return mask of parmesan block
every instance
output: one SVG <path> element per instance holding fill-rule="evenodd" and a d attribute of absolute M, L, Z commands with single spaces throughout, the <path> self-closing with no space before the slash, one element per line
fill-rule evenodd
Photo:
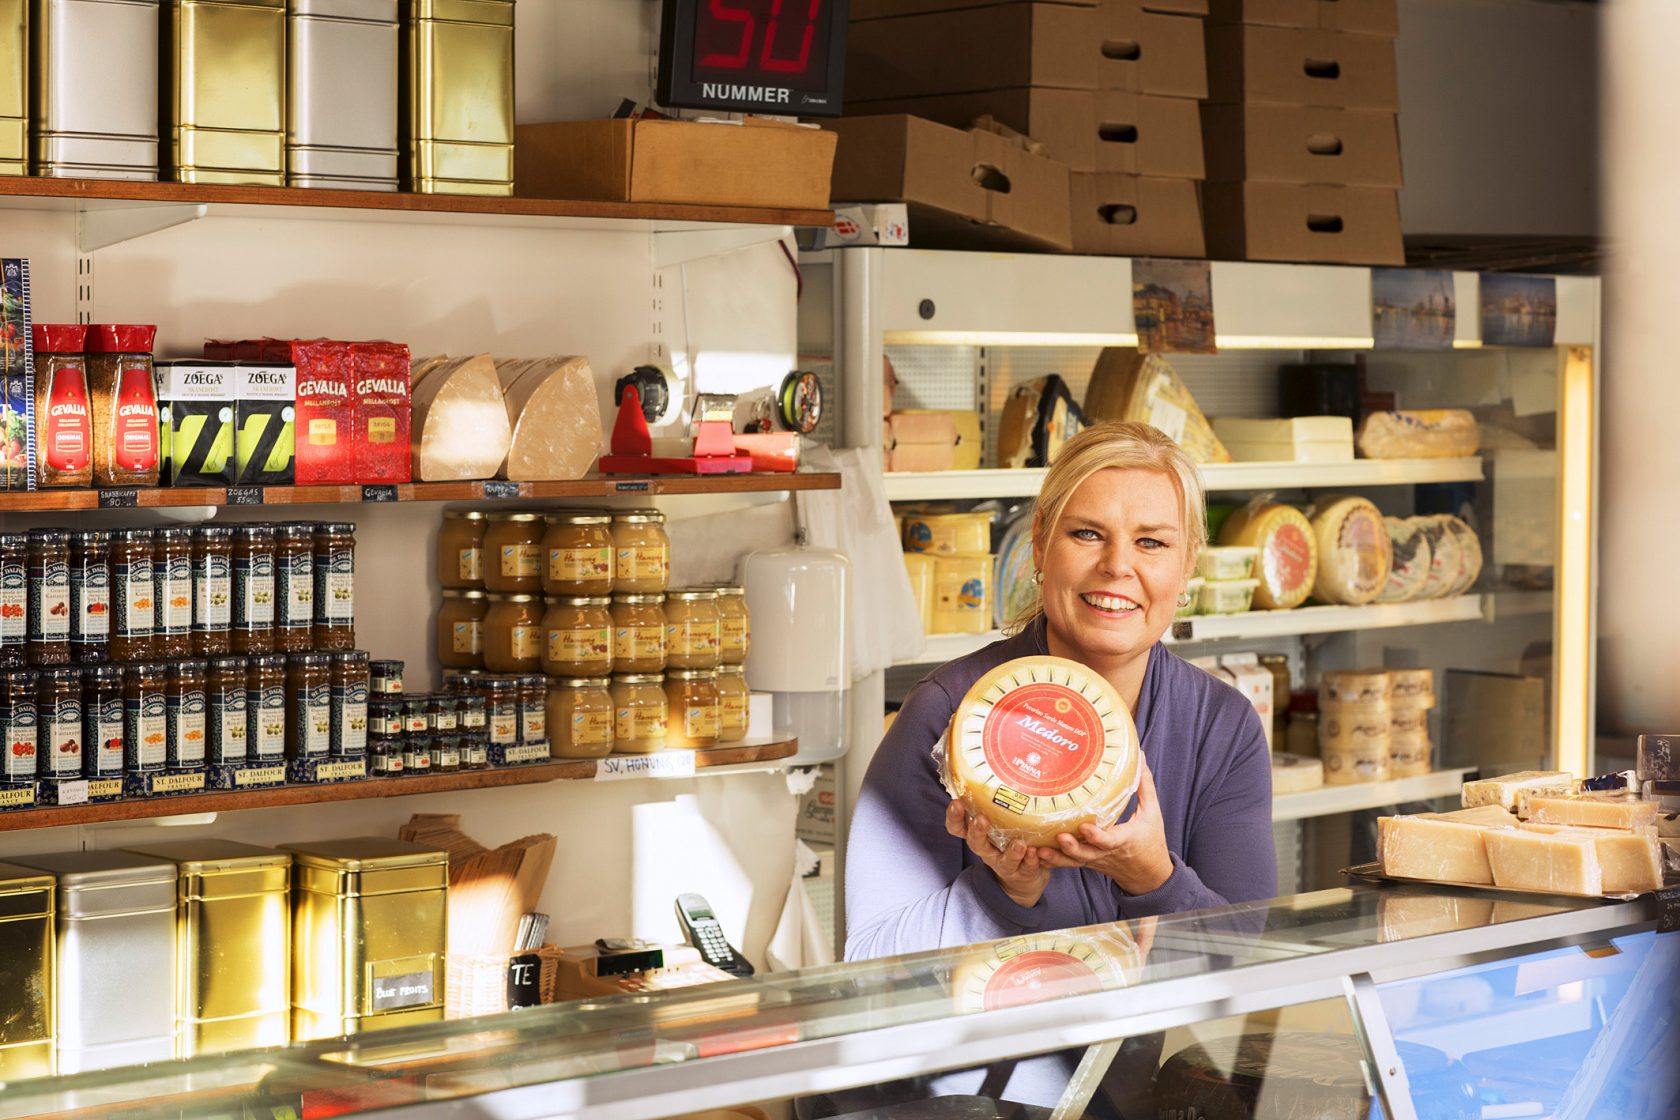
<path fill-rule="evenodd" d="M 1408 940 L 1415 937 L 1481 927 L 1491 922 L 1494 903 L 1492 899 L 1442 894 L 1413 894 L 1396 891 L 1385 891 L 1378 897 L 1378 918 L 1379 940 L 1384 942 Z"/>
<path fill-rule="evenodd" d="M 1271 754 L 1272 795 L 1295 793 L 1318 788 L 1324 784 L 1324 767 L 1321 759 L 1279 752 Z"/>
<path fill-rule="evenodd" d="M 985 815 L 992 825 L 992 839 L 1001 849 L 1017 838 L 1030 845 L 1053 846 L 1057 834 L 1075 831 L 1081 823 L 1112 824 L 1137 788 L 1141 770 L 1137 733 L 1124 703 L 1109 682 L 1077 662 L 1056 657 L 1032 656 L 1005 662 L 979 679 L 958 705 L 948 734 L 945 770 L 947 788 L 974 816 Z"/>
<path fill-rule="evenodd" d="M 1521 771 L 1498 777 L 1465 782 L 1461 790 L 1461 804 L 1467 808 L 1485 805 L 1497 805 L 1511 812 L 1517 811 L 1517 792 L 1524 789 L 1543 789 L 1551 791 L 1570 791 L 1574 779 L 1567 772 L 1545 771 Z"/>
<path fill-rule="evenodd" d="M 1478 535 L 1468 524 L 1458 517 L 1448 515 L 1444 519 L 1449 530 L 1459 547 L 1461 555 L 1458 578 L 1445 593 L 1449 596 L 1463 594 L 1471 588 L 1479 577 L 1483 564 L 1483 554 Z"/>
<path fill-rule="evenodd" d="M 1460 823 L 1473 824 L 1485 827 L 1516 827 L 1519 822 L 1515 815 L 1501 806 L 1494 804 L 1483 804 L 1446 812 L 1422 814 L 1429 819 L 1455 821 Z"/>
<path fill-rule="evenodd" d="M 1318 546 L 1317 572 L 1312 593 L 1318 600 L 1333 604 L 1361 605 L 1372 602 L 1387 585 L 1392 561 L 1392 550 L 1387 529 L 1380 511 L 1369 500 L 1358 497 L 1343 497 L 1331 501 L 1314 515 L 1311 521 Z"/>
<path fill-rule="evenodd" d="M 426 372 L 412 389 L 414 468 L 414 479 L 422 481 L 493 479 L 506 459 L 511 440 L 511 428 L 495 364 L 487 354 L 447 361 Z"/>
<path fill-rule="evenodd" d="M 1358 434 L 1358 448 L 1361 455 L 1373 459 L 1454 458 L 1473 456 L 1479 447 L 1479 428 L 1473 415 L 1466 410 L 1444 409 L 1369 413 L 1362 422 Z"/>
<path fill-rule="evenodd" d="M 1501 887 L 1584 895 L 1602 894 L 1603 874 L 1593 838 L 1566 832 L 1547 834 L 1524 830 L 1499 829 L 1485 831 L 1485 846 L 1494 884 Z"/>
<path fill-rule="evenodd" d="M 1378 856 L 1384 874 L 1397 877 L 1487 886 L 1494 883 L 1484 838 L 1497 832 L 1477 825 L 1417 816 L 1379 817 Z"/>
<path fill-rule="evenodd" d="M 1550 835 L 1575 835 L 1590 838 L 1595 842 L 1602 875 L 1602 890 L 1607 893 L 1637 893 L 1659 889 L 1663 884 L 1663 870 L 1660 846 L 1654 828 L 1648 827 L 1638 831 L 1625 831 L 1618 829 L 1593 829 L 1529 822 L 1520 825 L 1523 830 Z"/>
<path fill-rule="evenodd" d="M 1428 580 L 1431 558 L 1431 552 L 1428 539 L 1415 519 L 1385 517 L 1384 522 L 1389 534 L 1392 557 L 1389 579 L 1375 600 L 1384 603 L 1409 601 L 1422 597 Z"/>
<path fill-rule="evenodd" d="M 1222 546 L 1244 546 L 1257 548 L 1256 574 L 1260 581 L 1254 592 L 1253 605 L 1256 609 L 1285 609 L 1299 606 L 1311 593 L 1318 562 L 1318 550 L 1311 524 L 1301 512 L 1291 507 L 1273 503 L 1251 503 L 1228 517 L 1220 529 L 1218 544 Z"/>
<path fill-rule="evenodd" d="M 511 432 L 509 451 L 499 476 L 516 481 L 576 480 L 589 472 L 603 449 L 601 418 L 594 376 L 587 358 L 576 356 L 557 356 L 530 361 L 497 363 L 497 370 Z"/>
<path fill-rule="evenodd" d="M 965 953 L 952 965 L 951 990 L 954 1008 L 960 1015 L 1124 987 L 1134 982 L 1140 976 L 1144 957 L 1124 923 L 1115 923 L 1097 932 L 1060 931 L 1037 933 L 999 941 Z"/>
<path fill-rule="evenodd" d="M 1175 369 L 1161 355 L 1123 348 L 1105 348 L 1099 355 L 1088 384 L 1083 411 L 1090 423 L 1106 420 L 1146 422 L 1168 435 L 1197 463 L 1228 463 L 1232 459 Z"/>
<path fill-rule="evenodd" d="M 1631 829 L 1655 824 L 1658 816 L 1658 803 L 1625 794 L 1597 796 L 1583 794 L 1572 797 L 1554 797 L 1532 796 L 1528 802 L 1528 817 L 1536 823 Z"/>

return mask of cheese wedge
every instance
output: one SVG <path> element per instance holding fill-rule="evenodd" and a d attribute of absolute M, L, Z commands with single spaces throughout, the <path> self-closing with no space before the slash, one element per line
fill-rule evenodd
<path fill-rule="evenodd" d="M 1123 701 L 1108 681 L 1077 662 L 1049 656 L 1032 656 L 1003 663 L 979 679 L 957 707 L 950 726 L 945 767 L 948 790 L 975 815 L 986 815 L 992 826 L 992 840 L 1001 848 L 1017 838 L 1031 845 L 1052 846 L 1058 833 L 1075 831 L 1081 823 L 1112 824 L 1136 789 L 1140 774 L 1140 751 L 1135 727 Z"/>
<path fill-rule="evenodd" d="M 1550 835 L 1574 835 L 1586 837 L 1594 841 L 1602 874 L 1602 890 L 1607 893 L 1639 893 L 1663 887 L 1663 869 L 1660 845 L 1654 829 L 1650 827 L 1636 831 L 1625 831 L 1618 829 L 1593 829 L 1526 822 L 1519 826 L 1524 830 Z"/>
<path fill-rule="evenodd" d="M 1384 874 L 1396 877 L 1487 886 L 1494 882 L 1484 838 L 1498 831 L 1476 825 L 1417 816 L 1395 816 L 1378 818 L 1378 857 Z"/>
<path fill-rule="evenodd" d="M 1603 894 L 1603 875 L 1594 838 L 1563 832 L 1549 834 L 1517 829 L 1500 829 L 1485 831 L 1485 846 L 1494 884 L 1502 887 L 1584 895 Z"/>
<path fill-rule="evenodd" d="M 1524 789 L 1541 789 L 1566 792 L 1572 788 L 1573 778 L 1567 772 L 1545 771 L 1521 771 L 1498 777 L 1465 782 L 1461 790 L 1461 804 L 1467 808 L 1483 805 L 1498 805 L 1511 812 L 1517 811 L 1517 792 Z"/>
<path fill-rule="evenodd" d="M 1255 572 L 1260 582 L 1253 595 L 1253 607 L 1264 610 L 1293 608 L 1301 605 L 1311 593 L 1318 565 L 1318 548 L 1312 527 L 1305 515 L 1292 507 L 1273 503 L 1252 503 L 1230 515 L 1219 529 L 1218 544 L 1222 546 L 1244 546 L 1259 549 Z"/>
<path fill-rule="evenodd" d="M 1159 354 L 1143 354 L 1134 349 L 1109 347 L 1101 351 L 1089 379 L 1083 407 L 1084 416 L 1092 423 L 1104 420 L 1133 421 L 1150 424 L 1168 435 L 1197 463 L 1230 463 L 1231 457 L 1173 366 Z"/>
<path fill-rule="evenodd" d="M 1516 827 L 1519 823 L 1515 815 L 1499 805 L 1486 804 L 1446 812 L 1421 814 L 1428 819 L 1444 820 L 1487 827 Z"/>
<path fill-rule="evenodd" d="M 1392 561 L 1392 548 L 1387 528 L 1380 512 L 1369 500 L 1358 497 L 1344 497 L 1330 502 L 1315 513 L 1311 520 L 1317 543 L 1318 565 L 1312 593 L 1315 598 L 1330 604 L 1362 605 L 1374 601 L 1388 583 Z"/>
<path fill-rule="evenodd" d="M 1657 823 L 1659 806 L 1656 802 L 1643 800 L 1635 795 L 1617 794 L 1602 796 L 1583 794 L 1572 797 L 1531 797 L 1528 802 L 1528 817 L 1537 823 L 1630 829 Z"/>
<path fill-rule="evenodd" d="M 517 481 L 577 480 L 590 471 L 603 448 L 601 417 L 594 375 L 587 358 L 579 356 L 560 356 L 521 362 L 496 363 L 511 431 L 508 456 L 499 473 L 502 477 Z"/>
<path fill-rule="evenodd" d="M 495 364 L 487 354 L 449 360 L 432 369 L 412 388 L 414 477 L 421 481 L 488 479 L 494 477 L 505 461 L 511 440 L 511 429 Z"/>

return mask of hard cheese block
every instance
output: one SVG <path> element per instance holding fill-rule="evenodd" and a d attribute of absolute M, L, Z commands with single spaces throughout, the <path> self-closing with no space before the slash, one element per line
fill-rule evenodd
<path fill-rule="evenodd" d="M 1603 877 L 1595 840 L 1568 832 L 1549 834 L 1526 830 L 1499 829 L 1486 831 L 1485 842 L 1488 861 L 1496 886 L 1584 895 L 1603 893 Z"/>
<path fill-rule="evenodd" d="M 1422 814 L 1429 819 L 1442 820 L 1487 827 L 1514 827 L 1518 825 L 1518 819 L 1513 813 L 1498 805 L 1492 804 L 1483 804 L 1478 806 L 1439 813 Z"/>
<path fill-rule="evenodd" d="M 1659 813 L 1659 803 L 1624 794 L 1602 796 L 1585 794 L 1572 797 L 1553 797 L 1533 796 L 1528 800 L 1529 818 L 1537 823 L 1630 829 L 1655 824 Z"/>
<path fill-rule="evenodd" d="M 1105 348 L 1100 354 L 1091 375 L 1084 402 L 1084 412 L 1089 421 L 1115 420 L 1147 423 L 1165 432 L 1197 463 L 1230 462 L 1231 457 L 1174 368 L 1161 355 L 1120 348 Z"/>
<path fill-rule="evenodd" d="M 1257 419 L 1217 417 L 1212 420 L 1214 432 L 1226 447 L 1234 461 L 1289 461 L 1315 463 L 1350 462 L 1354 459 L 1352 423 L 1349 418 L 1338 416 L 1312 416 L 1281 419 Z"/>
<path fill-rule="evenodd" d="M 499 475 L 514 481 L 545 481 L 577 479 L 588 473 L 603 450 L 602 422 L 594 375 L 587 358 L 579 356 L 556 356 L 532 360 L 497 362 L 497 369 L 511 431 L 509 451 Z"/>
<path fill-rule="evenodd" d="M 1048 656 L 1033 656 L 1005 662 L 978 680 L 955 709 L 948 736 L 945 775 L 951 796 L 964 801 L 971 815 L 985 815 L 993 826 L 993 841 L 1003 847 L 1016 838 L 1032 845 L 1053 845 L 1057 834 L 1075 831 L 1081 823 L 1111 824 L 1136 790 L 1140 773 L 1140 751 L 1134 724 L 1120 696 L 1105 679 L 1074 661 Z"/>
<path fill-rule="evenodd" d="M 1488 886 L 1494 882 L 1484 838 L 1496 832 L 1476 825 L 1417 816 L 1379 817 L 1378 856 L 1384 874 L 1397 877 Z"/>
<path fill-rule="evenodd" d="M 1465 782 L 1461 790 L 1461 804 L 1467 808 L 1485 805 L 1497 805 L 1510 812 L 1517 811 L 1518 792 L 1524 790 L 1541 790 L 1558 793 L 1567 793 L 1573 789 L 1573 776 L 1565 772 L 1549 771 L 1521 771 L 1502 776 Z"/>
<path fill-rule="evenodd" d="M 1312 523 L 1318 547 L 1318 566 L 1312 594 L 1324 603 L 1358 605 L 1372 602 L 1387 585 L 1392 561 L 1392 549 L 1383 516 L 1373 503 L 1361 497 L 1345 497 L 1330 501 L 1312 517 Z"/>
<path fill-rule="evenodd" d="M 1358 437 L 1358 447 L 1361 454 L 1372 459 L 1447 458 L 1473 456 L 1479 447 L 1479 429 L 1474 416 L 1465 410 L 1444 409 L 1369 413 L 1361 424 Z"/>
<path fill-rule="evenodd" d="M 1637 893 L 1659 889 L 1663 884 L 1663 869 L 1659 840 L 1653 827 L 1631 832 L 1618 829 L 1593 829 L 1527 822 L 1520 826 L 1523 830 L 1549 835 L 1570 835 L 1588 838 L 1595 843 L 1602 876 L 1602 890 L 1607 893 Z"/>
<path fill-rule="evenodd" d="M 494 478 L 508 455 L 512 432 L 495 364 L 487 354 L 437 363 L 414 382 L 412 389 L 414 476 L 421 481 L 468 480 Z"/>
<path fill-rule="evenodd" d="M 1318 548 L 1312 526 L 1305 516 L 1293 507 L 1272 503 L 1256 503 L 1236 511 L 1225 521 L 1218 535 L 1218 544 L 1256 547 L 1259 553 L 1256 566 L 1259 585 L 1255 590 L 1253 604 L 1257 609 L 1280 609 L 1297 607 L 1311 594 L 1318 561 Z"/>

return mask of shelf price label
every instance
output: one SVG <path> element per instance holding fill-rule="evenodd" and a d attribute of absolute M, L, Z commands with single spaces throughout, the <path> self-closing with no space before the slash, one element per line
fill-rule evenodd
<path fill-rule="evenodd" d="M 615 489 L 619 492 L 646 492 L 650 490 L 650 484 L 646 481 L 620 481 L 615 484 Z"/>
<path fill-rule="evenodd" d="M 637 756 L 613 756 L 597 760 L 595 782 L 655 778 L 683 778 L 695 776 L 696 756 L 694 751 L 672 750 Z"/>
<path fill-rule="evenodd" d="M 364 485 L 360 488 L 362 493 L 361 501 L 365 503 L 394 503 L 398 501 L 398 489 L 396 485 L 384 484 L 380 485 Z"/>
<path fill-rule="evenodd" d="M 257 485 L 245 485 L 241 486 L 229 486 L 226 491 L 226 504 L 230 506 L 253 505 L 262 505 L 265 501 L 264 487 Z"/>
<path fill-rule="evenodd" d="M 483 484 L 483 497 L 487 499 L 500 499 L 517 498 L 522 496 L 522 488 L 519 482 L 504 480 L 486 480 Z"/>
<path fill-rule="evenodd" d="M 1672 933 L 1680 929 L 1680 884 L 1671 883 L 1655 893 L 1658 933 Z"/>
<path fill-rule="evenodd" d="M 108 488 L 98 490 L 98 508 L 105 509 L 113 509 L 134 508 L 138 507 L 138 491 L 133 488 Z"/>

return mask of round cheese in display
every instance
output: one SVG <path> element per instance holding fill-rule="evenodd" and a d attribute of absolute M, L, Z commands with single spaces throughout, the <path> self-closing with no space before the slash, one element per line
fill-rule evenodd
<path fill-rule="evenodd" d="M 979 679 L 956 708 L 948 735 L 946 773 L 951 794 L 964 802 L 970 814 L 986 816 L 993 827 L 992 838 L 1002 847 L 1015 838 L 1039 847 L 1053 845 L 1056 836 L 1086 823 L 1112 824 L 1137 788 L 1140 772 L 1139 746 L 1134 724 L 1121 698 L 1108 681 L 1077 662 L 1049 656 L 1033 656 L 1005 662 Z"/>
<path fill-rule="evenodd" d="M 1247 506 L 1230 515 L 1221 526 L 1217 542 L 1222 546 L 1244 546 L 1258 548 L 1256 568 L 1259 584 L 1254 592 L 1253 607 L 1257 609 L 1285 609 L 1299 606 L 1312 592 L 1318 561 L 1318 549 L 1311 524 L 1301 512 L 1291 507 L 1273 503 Z"/>
<path fill-rule="evenodd" d="M 1440 598 L 1449 594 L 1460 578 L 1464 557 L 1458 536 L 1452 532 L 1443 516 L 1425 516 L 1412 518 L 1419 526 L 1429 544 L 1431 552 L 1430 567 L 1422 597 L 1428 599 Z"/>
<path fill-rule="evenodd" d="M 1431 553 L 1428 541 L 1420 526 L 1412 519 L 1385 517 L 1385 525 L 1389 534 L 1392 556 L 1390 576 L 1382 591 L 1378 595 L 1376 601 L 1384 603 L 1409 601 L 1421 597 L 1428 579 Z"/>
<path fill-rule="evenodd" d="M 1321 673 L 1319 695 L 1321 705 L 1386 705 L 1391 697 L 1394 678 L 1388 670 L 1331 670 Z"/>
<path fill-rule="evenodd" d="M 1321 708 L 1317 731 L 1320 751 L 1386 751 L 1392 718 L 1392 709 L 1385 707 L 1361 707 L 1339 706 L 1334 708 Z"/>
<path fill-rule="evenodd" d="M 1394 704 L 1426 709 L 1435 707 L 1434 675 L 1432 670 L 1424 668 L 1388 670 L 1391 683 L 1391 697 Z"/>
<path fill-rule="evenodd" d="M 1046 932 L 1000 941 L 959 959 L 952 968 L 951 989 L 954 1008 L 959 1014 L 986 1011 L 1124 987 L 1135 981 L 1142 967 L 1142 955 L 1126 927 L 1119 923 L 1099 933 Z"/>
<path fill-rule="evenodd" d="M 1483 553 L 1477 534 L 1466 522 L 1455 516 L 1448 515 L 1443 518 L 1450 533 L 1458 543 L 1461 553 L 1459 577 L 1445 593 L 1449 596 L 1462 594 L 1471 588 L 1479 577 L 1483 563 Z"/>
<path fill-rule="evenodd" d="M 1335 500 L 1314 515 L 1312 523 L 1318 547 L 1318 563 L 1313 595 L 1324 603 L 1358 605 L 1372 602 L 1388 583 L 1393 553 L 1381 512 L 1367 498 L 1347 497 Z"/>
<path fill-rule="evenodd" d="M 1274 795 L 1300 792 L 1320 787 L 1324 781 L 1323 763 L 1320 759 L 1286 753 L 1278 752 L 1271 755 L 1272 790 Z"/>

